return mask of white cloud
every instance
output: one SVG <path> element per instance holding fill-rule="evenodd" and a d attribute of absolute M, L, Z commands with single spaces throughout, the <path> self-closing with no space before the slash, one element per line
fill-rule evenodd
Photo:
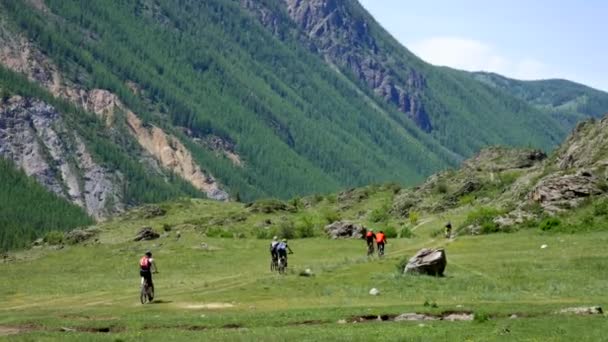
<path fill-rule="evenodd" d="M 530 80 L 531 79 L 539 79 L 547 76 L 547 66 L 541 62 L 529 57 L 513 58 L 508 57 L 492 46 L 483 42 L 473 39 L 454 37 L 433 37 L 408 45 L 414 53 L 431 64 L 451 67 L 471 71 L 484 71 L 495 72 L 513 78 Z"/>

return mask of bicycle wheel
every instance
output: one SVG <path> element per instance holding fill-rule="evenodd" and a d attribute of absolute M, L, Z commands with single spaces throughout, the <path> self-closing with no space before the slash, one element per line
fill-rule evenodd
<path fill-rule="evenodd" d="M 141 287 L 140 294 L 140 300 L 142 304 L 144 304 L 146 303 L 148 299 L 148 295 L 147 284 L 144 283 Z"/>
<path fill-rule="evenodd" d="M 147 297 L 148 295 L 148 301 L 151 302 L 153 301 L 155 295 L 154 291 L 154 287 L 148 286 Z"/>
<path fill-rule="evenodd" d="M 280 257 L 278 263 L 278 270 L 280 274 L 283 274 L 285 271 L 285 262 L 284 258 Z"/>

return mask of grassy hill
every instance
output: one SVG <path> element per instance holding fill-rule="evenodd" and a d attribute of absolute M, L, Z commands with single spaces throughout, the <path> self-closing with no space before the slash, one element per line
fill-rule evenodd
<path fill-rule="evenodd" d="M 204 200 L 187 200 L 159 205 L 166 213 L 150 219 L 151 207 L 142 208 L 97 227 L 100 235 L 82 244 L 64 246 L 61 250 L 48 246 L 10 254 L 0 265 L 0 337 L 6 335 L 13 340 L 68 340 L 147 339 L 281 340 L 292 338 L 303 340 L 367 340 L 371 334 L 378 340 L 414 339 L 435 340 L 498 340 L 502 339 L 601 340 L 606 317 L 600 315 L 580 316 L 555 313 L 562 309 L 575 306 L 606 305 L 606 268 L 602 266 L 607 255 L 602 247 L 608 240 L 607 232 L 568 234 L 529 229 L 516 233 L 458 237 L 451 241 L 434 235 L 447 219 L 458 225 L 472 209 L 466 206 L 437 214 L 423 214 L 415 225 L 408 221 L 409 238 L 389 238 L 386 258 L 366 258 L 363 240 L 329 240 L 322 236 L 289 240 L 294 253 L 290 258 L 288 275 L 281 276 L 268 270 L 268 239 L 257 239 L 261 229 L 288 229 L 282 222 L 313 223 L 315 235 L 320 234 L 319 225 L 329 217 L 328 213 L 348 203 L 349 209 L 340 211 L 343 218 L 356 219 L 362 213 L 380 209 L 394 194 L 394 186 L 360 189 L 368 196 L 359 202 L 331 197 L 316 198 L 316 204 L 295 209 L 271 213 L 253 212 L 271 206 L 260 202 L 248 208 L 241 204 L 225 204 Z M 448 262 L 446 277 L 404 276 L 397 272 L 396 265 L 422 247 L 446 247 Z M 155 277 L 157 297 L 155 304 L 142 306 L 138 301 L 137 259 L 146 249 L 152 249 L 160 271 Z M 473 322 L 430 321 L 382 322 L 375 319 L 378 315 L 390 318 L 407 311 L 441 316 L 451 312 L 474 313 Z M 131 242 L 141 226 L 150 226 L 166 235 L 155 241 Z M 362 219 L 372 228 L 399 223 L 392 218 L 385 224 Z M 298 274 L 309 267 L 314 273 L 314 277 L 303 277 Z M 378 297 L 367 293 L 373 286 L 382 292 Z"/>

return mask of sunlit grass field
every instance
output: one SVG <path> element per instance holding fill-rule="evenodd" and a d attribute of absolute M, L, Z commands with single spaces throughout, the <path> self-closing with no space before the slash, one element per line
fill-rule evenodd
<path fill-rule="evenodd" d="M 578 306 L 607 305 L 608 275 L 608 233 L 546 234 L 536 230 L 481 236 L 460 236 L 453 240 L 432 236 L 446 218 L 456 222 L 462 218 L 462 210 L 435 217 L 423 217 L 413 229 L 414 238 L 389 239 L 385 258 L 367 258 L 363 240 L 332 240 L 322 237 L 289 240 L 294 253 L 290 256 L 288 274 L 282 276 L 269 271 L 268 240 L 253 238 L 209 238 L 194 226 L 177 224 L 208 215 L 235 215 L 244 209 L 238 204 L 221 205 L 211 202 L 200 201 L 182 208 L 172 207 L 166 216 L 149 219 L 128 216 L 100 225 L 99 244 L 67 245 L 62 249 L 45 247 L 12 253 L 16 260 L 0 264 L 0 339 L 23 341 L 32 340 L 255 340 L 426 340 L 454 341 L 527 340 L 533 341 L 576 340 L 600 341 L 608 339 L 608 322 L 603 315 L 575 316 L 555 313 L 560 309 Z M 446 277 L 402 276 L 396 265 L 423 247 L 445 247 L 448 259 Z M 139 304 L 138 259 L 146 249 L 152 249 L 160 272 L 154 276 L 157 295 L 154 304 Z M 395 315 L 414 312 L 438 315 L 447 312 L 474 313 L 474 321 L 452 322 L 445 320 L 401 322 L 371 320 L 355 323 L 362 316 Z M 140 226 L 149 225 L 160 231 L 164 223 L 176 226 L 165 236 L 153 241 L 133 242 L 132 238 Z M 227 228 L 245 230 L 258 221 L 277 214 L 256 214 Z M 310 268 L 315 276 L 305 277 L 299 273 Z M 370 288 L 380 289 L 380 296 L 370 296 Z"/>

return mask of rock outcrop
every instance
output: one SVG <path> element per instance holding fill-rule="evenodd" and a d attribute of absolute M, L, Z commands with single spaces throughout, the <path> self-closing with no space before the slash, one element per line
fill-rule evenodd
<path fill-rule="evenodd" d="M 343 238 L 362 238 L 365 231 L 365 228 L 361 225 L 352 222 L 346 221 L 338 221 L 326 226 L 325 230 L 330 237 L 334 239 Z"/>
<path fill-rule="evenodd" d="M 134 241 L 144 241 L 157 239 L 161 236 L 150 227 L 142 227 L 135 236 Z"/>
<path fill-rule="evenodd" d="M 558 311 L 557 313 L 562 314 L 586 315 L 602 315 L 603 311 L 601 307 L 599 306 L 592 306 L 590 307 L 576 307 L 566 308 Z"/>
<path fill-rule="evenodd" d="M 139 143 L 145 150 L 156 158 L 163 167 L 175 173 L 191 183 L 196 188 L 206 193 L 209 198 L 225 201 L 229 199 L 229 195 L 225 191 L 221 190 L 217 182 L 212 176 L 205 174 L 195 162 L 189 150 L 176 138 L 167 134 L 161 129 L 155 126 L 145 127 L 142 121 L 132 112 L 128 110 L 127 115 L 127 124 Z"/>
<path fill-rule="evenodd" d="M 589 120 L 578 124 L 566 141 L 557 151 L 556 165 L 562 170 L 566 170 L 576 168 L 589 168 L 593 166 L 604 167 L 608 165 L 608 150 L 604 147 L 608 145 L 608 115 L 600 120 Z"/>
<path fill-rule="evenodd" d="M 30 176 L 34 177 L 49 190 L 83 207 L 91 216 L 100 219 L 124 209 L 117 184 L 121 176 L 104 168 L 95 162 L 88 151 L 81 137 L 69 130 L 60 114 L 51 106 L 39 100 L 23 98 L 19 96 L 14 96 L 0 103 L 0 155 L 11 160 Z"/>
<path fill-rule="evenodd" d="M 419 251 L 411 258 L 409 260 L 403 271 L 404 273 L 408 274 L 415 273 L 436 276 L 443 276 L 447 264 L 447 260 L 445 252 L 443 249 L 437 249 L 435 250 L 426 248 Z"/>
<path fill-rule="evenodd" d="M 529 168 L 538 164 L 545 160 L 547 156 L 545 153 L 539 150 L 531 149 L 520 149 L 495 146 L 484 149 L 474 156 L 463 163 L 463 167 L 479 171 L 485 171 L 498 172 L 511 169 L 520 169 Z"/>
<path fill-rule="evenodd" d="M 577 207 L 585 198 L 596 195 L 600 195 L 606 191 L 605 180 L 600 179 L 589 171 L 580 171 L 576 174 L 552 174 L 540 180 L 530 194 L 530 198 L 534 201 L 538 202 L 548 212 L 553 213 Z"/>

